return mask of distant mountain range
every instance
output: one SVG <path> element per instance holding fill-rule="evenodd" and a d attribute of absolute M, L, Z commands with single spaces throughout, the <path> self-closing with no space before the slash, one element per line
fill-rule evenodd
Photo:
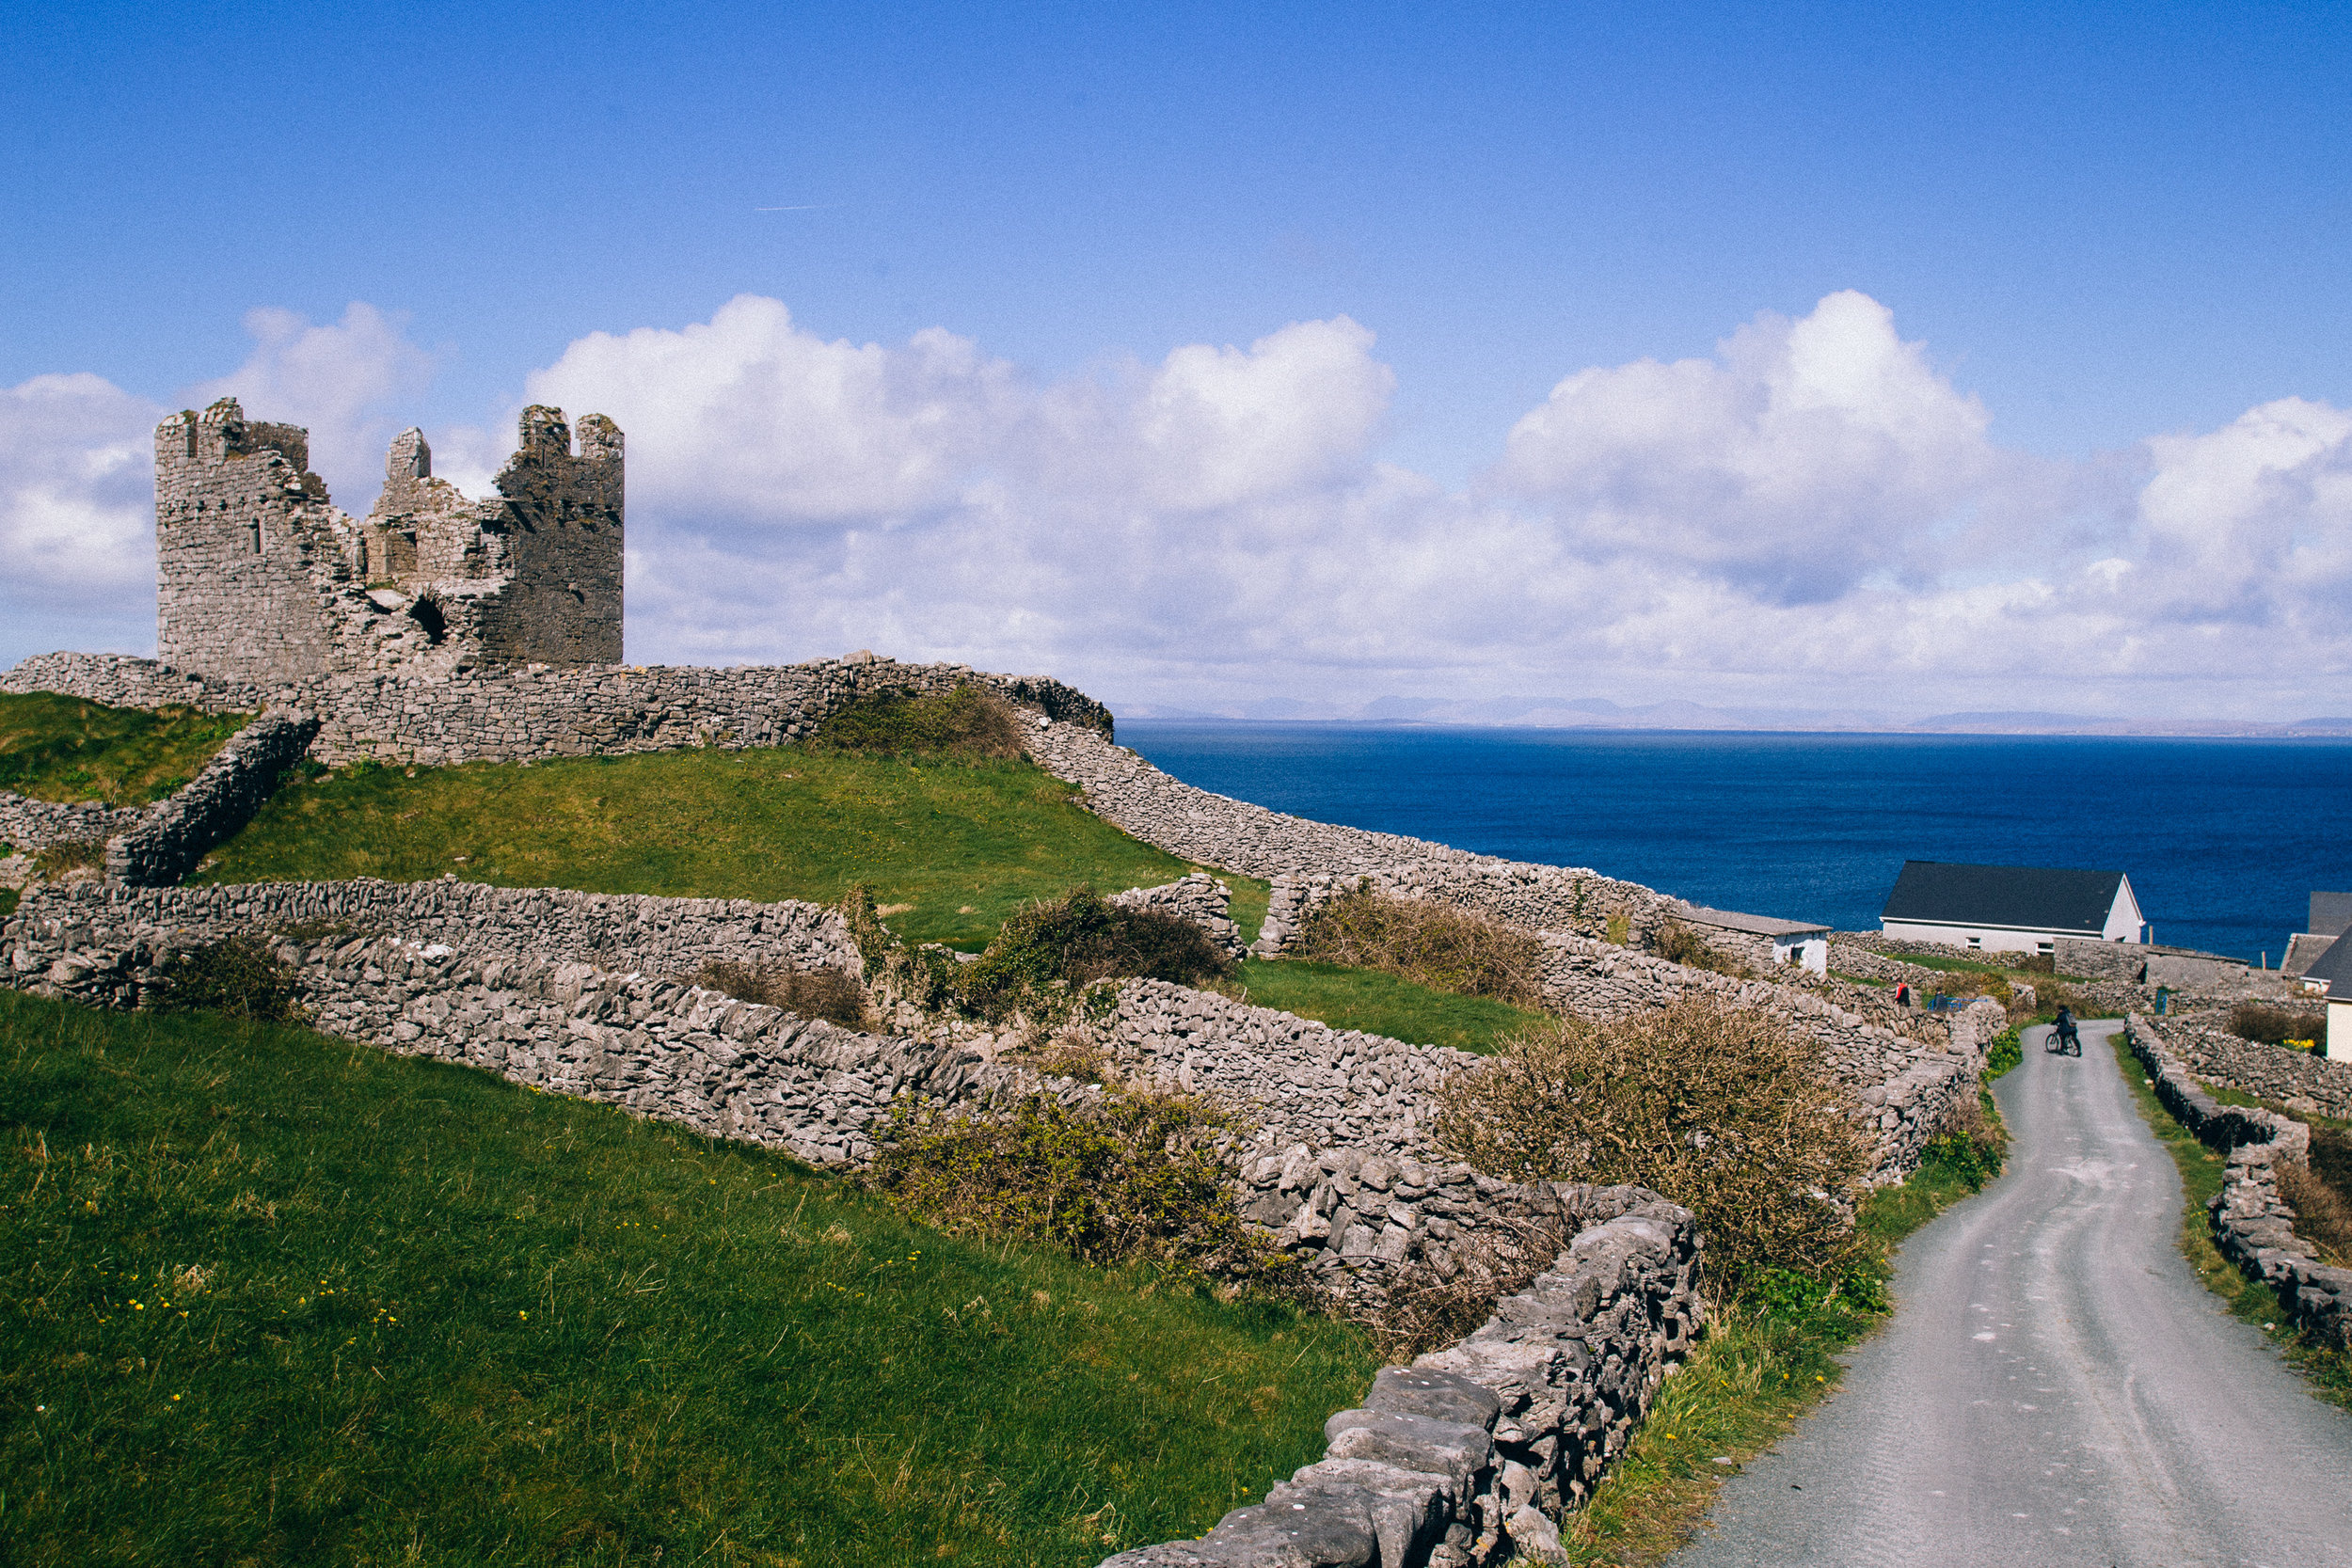
<path fill-rule="evenodd" d="M 1419 699 L 1389 696 L 1353 707 L 1287 699 L 1263 700 L 1205 709 L 1156 705 L 1121 705 L 1115 709 L 1120 719 L 1454 725 L 1558 729 L 1565 728 L 1952 734 L 2192 736 L 2281 738 L 2352 736 L 2352 717 L 2314 718 L 2283 722 L 2222 720 L 2122 719 L 2033 711 L 1957 712 L 1910 719 L 1871 711 L 1714 707 L 1681 700 L 1629 706 L 1597 696 L 1571 699 L 1519 697 L 1470 700 Z"/>

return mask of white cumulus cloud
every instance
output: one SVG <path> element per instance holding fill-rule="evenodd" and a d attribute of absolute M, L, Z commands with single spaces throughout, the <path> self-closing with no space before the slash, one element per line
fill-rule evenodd
<path fill-rule="evenodd" d="M 39 375 L 0 393 L 0 606 L 18 633 L 21 653 L 71 645 L 77 632 L 112 650 L 152 645 L 152 428 L 163 410 L 91 373 Z"/>
<path fill-rule="evenodd" d="M 525 382 L 530 400 L 613 416 L 628 439 L 628 657 L 691 662 L 793 659 L 857 648 L 1062 674 L 1114 701 L 1212 707 L 1292 697 L 1336 709 L 1379 695 L 1588 697 L 1888 711 L 2038 707 L 2109 713 L 2293 717 L 2352 710 L 2352 412 L 2290 396 L 2210 431 L 2171 434 L 2072 464 L 2026 457 L 1993 441 L 1988 415 L 1873 298 L 1846 290 L 1793 319 L 1766 313 L 1733 330 L 1711 357 L 1577 370 L 1504 432 L 1481 480 L 1459 492 L 1380 459 L 1394 377 L 1367 328 L 1344 317 L 1288 324 L 1245 345 L 1194 344 L 1042 379 L 942 328 L 888 344 L 821 339 L 774 299 L 740 295 L 702 322 L 584 336 Z M 0 528 L 11 599 L 107 627 L 151 617 L 147 429 L 161 411 L 93 376 L 40 377 L 0 397 Z M 387 314 L 358 304 L 329 327 L 261 311 L 252 360 L 213 387 L 237 389 L 254 417 L 310 422 L 315 454 L 346 507 L 365 507 L 386 438 L 432 364 Z M 436 434 L 437 467 L 478 495 L 508 447 L 513 414 Z"/>
<path fill-rule="evenodd" d="M 334 325 L 316 325 L 296 312 L 269 307 L 247 311 L 243 323 L 256 344 L 246 362 L 229 374 L 193 388 L 189 401 L 199 406 L 224 396 L 236 396 L 248 418 L 304 426 L 310 431 L 310 462 L 345 510 L 365 512 L 383 483 L 385 452 L 393 435 L 412 421 L 397 418 L 396 404 L 421 394 L 434 376 L 435 356 L 406 339 L 402 319 L 365 303 L 353 302 Z"/>

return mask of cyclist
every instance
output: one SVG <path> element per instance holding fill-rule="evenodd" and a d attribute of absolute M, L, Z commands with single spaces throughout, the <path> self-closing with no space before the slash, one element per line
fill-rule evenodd
<path fill-rule="evenodd" d="M 2077 1026 L 2069 1007 L 2062 1006 L 2058 1008 L 2053 1026 L 2052 1037 L 2055 1050 L 2079 1053 L 2080 1045 Z"/>

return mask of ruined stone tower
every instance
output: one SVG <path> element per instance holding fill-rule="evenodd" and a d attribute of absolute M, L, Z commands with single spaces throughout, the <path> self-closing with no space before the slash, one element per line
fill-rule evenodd
<path fill-rule="evenodd" d="M 307 470 L 307 433 L 295 426 L 246 420 L 234 399 L 165 420 L 156 430 L 159 657 L 166 664 L 220 678 L 268 685 L 365 671 L 432 673 L 509 665 L 618 663 L 623 654 L 623 436 L 611 420 L 593 414 L 580 421 L 578 454 L 562 411 L 534 405 L 521 415 L 518 449 L 495 480 L 497 498 L 474 502 L 431 472 L 431 450 L 414 428 L 396 439 L 388 457 L 386 488 L 366 519 L 356 522 L 330 503 L 324 482 Z"/>

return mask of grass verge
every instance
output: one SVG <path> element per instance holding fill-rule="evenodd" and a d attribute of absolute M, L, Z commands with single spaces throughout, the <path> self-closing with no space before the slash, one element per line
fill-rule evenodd
<path fill-rule="evenodd" d="M 1359 1030 L 1414 1043 L 1445 1045 L 1490 1053 L 1503 1036 L 1548 1022 L 1547 1016 L 1488 998 L 1463 996 L 1438 990 L 1375 970 L 1301 960 L 1252 958 L 1243 964 L 1242 980 L 1251 1003 L 1323 1022 L 1335 1028 Z"/>
<path fill-rule="evenodd" d="M 454 872 L 464 879 L 513 886 L 559 886 L 599 892 L 833 902 L 864 882 L 907 938 L 977 950 L 1021 905 L 1087 884 L 1106 893 L 1172 880 L 1195 867 L 1130 837 L 1074 803 L 1073 788 L 1025 761 L 917 761 L 826 750 L 764 749 L 735 752 L 704 751 L 419 769 L 358 767 L 282 788 L 195 880 L 219 882 L 374 877 L 415 881 Z"/>
<path fill-rule="evenodd" d="M 119 708 L 55 693 L 0 694 L 0 789 L 37 799 L 58 801 L 96 800 L 118 806 L 142 805 L 162 800 L 188 783 L 215 752 L 252 717 L 246 714 L 209 715 L 182 705 L 150 711 Z"/>
<path fill-rule="evenodd" d="M 1708 1333 L 1680 1370 L 1665 1382 L 1618 1465 L 1563 1533 L 1573 1562 L 1634 1568 L 1661 1561 L 1687 1543 L 1723 1481 L 1776 1441 L 1837 1382 L 1844 1370 L 1836 1355 L 1876 1327 L 1887 1311 L 1882 1285 L 1893 1247 L 1938 1213 L 1979 1190 L 1984 1176 L 1967 1161 L 1933 1157 L 1902 1186 L 1878 1189 L 1863 1203 L 1856 1225 L 1876 1254 L 1872 1269 L 1829 1291 L 1795 1276 L 1781 1276 L 1716 1311 Z"/>
<path fill-rule="evenodd" d="M 2309 1343 L 2289 1328 L 2277 1291 L 2259 1280 L 2249 1279 L 2218 1252 L 2211 1235 L 2207 1204 L 2221 1190 L 2226 1157 L 2207 1148 L 2168 1112 L 2156 1097 L 2142 1066 L 2131 1053 L 2120 1029 L 2109 1037 L 2117 1063 L 2145 1122 L 2177 1164 L 2185 1192 L 2180 1245 L 2194 1273 L 2235 1318 L 2260 1327 L 2304 1376 L 2315 1396 L 2352 1409 L 2352 1354 Z"/>
<path fill-rule="evenodd" d="M 437 1064 L 397 1058 L 293 1028 L 192 1015 L 106 1015 L 0 991 L 0 1561 L 34 1565 L 138 1561 L 841 1564 L 1091 1564 L 1114 1546 L 1193 1535 L 1322 1450 L 1321 1419 L 1360 1397 L 1374 1363 L 1360 1334 L 1272 1306 L 1219 1303 L 1142 1269 L 1097 1271 L 1042 1247 L 956 1242 L 789 1160 Z"/>

